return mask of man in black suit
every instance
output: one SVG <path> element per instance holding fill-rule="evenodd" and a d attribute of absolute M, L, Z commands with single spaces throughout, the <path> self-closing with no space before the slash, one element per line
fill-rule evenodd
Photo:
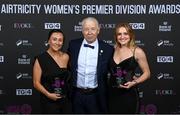
<path fill-rule="evenodd" d="M 100 31 L 100 29 L 98 21 L 93 17 L 88 17 L 82 20 L 82 30 L 83 38 L 72 40 L 69 42 L 69 46 L 68 50 L 70 57 L 70 64 L 72 79 L 73 90 L 72 91 L 72 102 L 73 112 L 76 113 L 107 113 L 107 81 L 108 65 L 112 57 L 113 51 L 113 47 L 102 41 L 97 38 L 98 35 Z"/>

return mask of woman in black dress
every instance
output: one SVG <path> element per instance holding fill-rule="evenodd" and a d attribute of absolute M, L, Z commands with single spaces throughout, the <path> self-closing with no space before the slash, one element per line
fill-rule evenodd
<path fill-rule="evenodd" d="M 48 50 L 39 55 L 35 57 L 35 62 L 33 68 L 33 82 L 35 89 L 37 89 L 40 93 L 40 102 L 42 110 L 42 113 L 63 113 L 67 112 L 67 106 L 66 106 L 68 102 L 67 95 L 67 84 L 68 72 L 67 68 L 69 57 L 67 53 L 61 51 L 60 49 L 62 48 L 64 40 L 64 36 L 62 31 L 60 30 L 52 30 L 49 32 L 48 43 L 49 47 Z"/>
<path fill-rule="evenodd" d="M 135 45 L 135 36 L 132 29 L 129 25 L 128 23 L 121 23 L 116 26 L 115 31 L 115 42 L 116 40 L 115 51 L 113 57 L 110 64 L 111 74 L 111 76 L 109 80 L 109 109 L 110 113 L 121 113 L 125 114 L 130 113 L 128 114 L 138 113 L 139 111 L 139 94 L 137 88 L 137 84 L 139 84 L 150 78 L 150 72 L 148 64 L 145 53 L 142 49 Z M 142 74 L 139 78 L 135 77 L 135 71 L 138 66 L 142 69 Z"/>

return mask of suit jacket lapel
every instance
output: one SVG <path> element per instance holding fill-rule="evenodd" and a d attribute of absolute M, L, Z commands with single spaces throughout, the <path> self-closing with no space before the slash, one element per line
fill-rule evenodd
<path fill-rule="evenodd" d="M 98 40 L 99 47 L 98 52 L 98 57 L 97 70 L 97 78 L 99 76 L 101 64 L 102 61 L 103 51 L 101 42 Z"/>
<path fill-rule="evenodd" d="M 75 67 L 77 68 L 78 57 L 79 55 L 80 49 L 83 39 L 81 39 L 74 45 L 76 45 L 74 51 L 75 49 L 74 53 L 75 57 L 74 55 L 75 59 L 74 59 L 76 63 L 74 64 L 76 64 Z"/>

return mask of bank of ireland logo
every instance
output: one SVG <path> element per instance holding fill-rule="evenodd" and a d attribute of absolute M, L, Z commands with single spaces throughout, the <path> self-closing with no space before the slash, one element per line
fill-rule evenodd
<path fill-rule="evenodd" d="M 76 24 L 74 27 L 74 31 L 77 32 L 81 32 L 82 30 L 82 22 L 79 22 L 77 26 Z"/>
<path fill-rule="evenodd" d="M 168 32 L 170 32 L 172 28 L 172 26 L 167 23 L 169 22 L 165 21 L 164 21 L 162 25 L 159 25 L 159 31 Z"/>
<path fill-rule="evenodd" d="M 31 59 L 25 54 L 22 54 L 21 57 L 20 56 L 17 60 L 18 64 L 30 64 Z"/>

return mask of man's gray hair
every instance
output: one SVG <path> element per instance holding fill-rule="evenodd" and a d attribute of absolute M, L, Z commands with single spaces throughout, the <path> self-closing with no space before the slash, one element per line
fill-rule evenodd
<path fill-rule="evenodd" d="M 88 18 L 84 18 L 82 21 L 82 28 L 87 21 L 92 21 L 96 23 L 98 28 L 100 28 L 100 27 L 99 23 L 97 19 L 93 17 L 86 17 Z"/>

